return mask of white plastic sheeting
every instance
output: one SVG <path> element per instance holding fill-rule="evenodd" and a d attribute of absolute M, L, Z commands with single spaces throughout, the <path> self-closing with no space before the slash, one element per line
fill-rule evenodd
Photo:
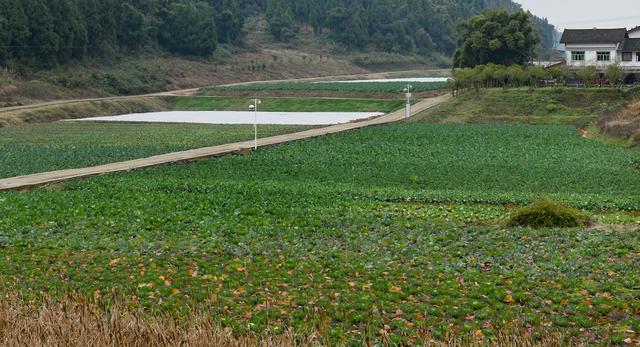
<path fill-rule="evenodd" d="M 170 123 L 227 124 L 254 124 L 254 112 L 220 111 L 173 111 L 169 112 L 161 112 L 121 115 L 119 116 L 97 117 L 78 119 L 74 121 L 96 121 L 129 122 Z M 365 112 L 258 112 L 258 124 L 265 125 L 328 125 L 346 123 L 354 121 L 383 115 L 383 113 Z"/>

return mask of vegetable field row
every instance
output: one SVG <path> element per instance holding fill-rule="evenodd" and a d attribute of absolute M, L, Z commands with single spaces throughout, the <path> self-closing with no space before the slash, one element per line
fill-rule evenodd
<path fill-rule="evenodd" d="M 337 91 L 352 92 L 375 93 L 397 93 L 402 94 L 404 89 L 408 84 L 403 82 L 357 83 L 322 83 L 300 82 L 285 82 L 283 83 L 263 83 L 247 85 L 233 86 L 208 87 L 203 89 L 202 92 L 215 91 Z M 411 84 L 416 92 L 436 90 L 444 89 L 446 83 L 442 82 L 416 82 Z"/>
<path fill-rule="evenodd" d="M 581 229 L 513 229 L 503 225 L 511 210 L 503 204 L 525 202 L 540 196 L 552 196 L 586 209 L 640 209 L 640 176 L 637 171 L 640 153 L 583 139 L 570 126 L 391 124 L 260 150 L 249 156 L 232 156 L 187 165 L 171 166 L 68 183 L 63 189 L 34 191 L 23 194 L 0 194 L 0 282 L 30 298 L 41 291 L 57 294 L 71 291 L 106 300 L 114 292 L 131 307 L 144 309 L 149 314 L 168 313 L 179 317 L 188 315 L 191 305 L 206 311 L 219 323 L 237 333 L 278 334 L 291 327 L 298 334 L 319 331 L 323 340 L 334 345 L 390 342 L 408 346 L 423 338 L 445 338 L 450 333 L 490 337 L 503 328 L 527 326 L 532 334 L 545 334 L 557 328 L 588 343 L 618 344 L 640 332 L 640 233 Z M 601 218 L 639 224 L 637 215 L 611 211 Z"/>
<path fill-rule="evenodd" d="M 253 127 L 248 125 L 157 124 L 74 122 L 63 122 L 0 129 L 0 178 L 10 177 L 55 170 L 93 166 L 173 152 L 234 142 L 253 138 Z M 269 136 L 305 130 L 311 128 L 307 126 L 279 126 L 267 125 L 259 128 L 260 136 Z"/>

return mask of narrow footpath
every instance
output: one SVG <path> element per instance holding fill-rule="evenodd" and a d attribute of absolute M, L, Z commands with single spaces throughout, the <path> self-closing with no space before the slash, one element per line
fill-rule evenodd
<path fill-rule="evenodd" d="M 0 191 L 22 191 L 69 180 L 83 178 L 111 173 L 128 171 L 175 163 L 186 162 L 207 158 L 226 155 L 253 148 L 254 140 L 246 141 L 165 154 L 139 159 L 102 165 L 93 167 L 46 172 L 4 179 L 0 179 Z M 403 109 L 386 115 L 363 121 L 336 125 L 288 134 L 259 139 L 258 146 L 264 147 L 306 139 L 377 125 L 401 121 L 405 116 L 405 110 Z M 448 100 L 450 96 L 444 95 L 437 97 L 423 100 L 413 106 L 412 115 L 422 112 Z"/>

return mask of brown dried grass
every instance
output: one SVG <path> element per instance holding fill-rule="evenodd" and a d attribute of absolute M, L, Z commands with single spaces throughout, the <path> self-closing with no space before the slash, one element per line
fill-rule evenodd
<path fill-rule="evenodd" d="M 187 322 L 181 322 L 169 316 L 157 317 L 149 317 L 134 313 L 117 305 L 108 309 L 99 306 L 80 296 L 68 296 L 58 300 L 47 297 L 37 304 L 12 296 L 2 296 L 0 300 L 0 346 L 56 347 L 61 346 L 202 346 L 241 347 L 263 346 L 267 347 L 284 346 L 325 346 L 327 340 L 317 333 L 310 334 L 305 337 L 296 336 L 290 331 L 280 335 L 235 336 L 231 330 L 222 328 L 205 314 L 194 314 L 189 317 Z M 494 339 L 488 340 L 482 336 L 474 335 L 462 339 L 453 336 L 447 341 L 437 341 L 425 338 L 424 346 L 444 347 L 481 346 L 510 347 L 585 346 L 559 333 L 549 333 L 537 338 L 532 336 L 527 329 L 516 329 L 498 334 Z M 383 341 L 383 345 L 388 346 L 383 335 L 374 337 Z M 372 346 L 375 344 L 363 340 L 362 346 Z"/>
<path fill-rule="evenodd" d="M 640 101 L 629 104 L 622 112 L 602 117 L 597 122 L 598 128 L 608 135 L 628 140 L 630 145 L 635 145 L 640 143 Z"/>
<path fill-rule="evenodd" d="M 5 127 L 17 126 L 34 123 L 42 123 L 51 122 L 68 119 L 75 119 L 88 117 L 109 116 L 132 113 L 139 113 L 170 110 L 172 107 L 171 103 L 167 98 L 161 97 L 141 97 L 117 100 L 91 101 L 46 106 L 34 109 L 28 109 L 5 112 L 0 113 L 0 128 Z"/>
<path fill-rule="evenodd" d="M 255 336 L 235 337 L 232 332 L 215 325 L 212 320 L 202 315 L 193 315 L 187 324 L 182 325 L 170 317 L 142 317 L 117 307 L 106 310 L 90 303 L 85 299 L 67 297 L 61 300 L 45 299 L 39 304 L 27 304 L 18 299 L 5 297 L 0 300 L 0 346 L 19 346 L 42 347 L 65 346 L 102 346 L 106 347 L 125 346 L 224 346 L 234 347 L 257 346 L 295 346 L 295 339 L 291 333 L 275 336 L 259 337 Z"/>

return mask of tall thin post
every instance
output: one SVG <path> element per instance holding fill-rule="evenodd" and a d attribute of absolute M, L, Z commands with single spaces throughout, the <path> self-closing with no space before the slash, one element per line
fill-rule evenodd
<path fill-rule="evenodd" d="M 254 142 L 254 150 L 257 150 L 258 146 L 258 137 L 257 122 L 258 106 L 259 100 L 256 98 L 254 101 L 254 135 L 255 133 Z"/>
<path fill-rule="evenodd" d="M 406 88 L 405 89 L 406 102 L 405 113 L 405 118 L 410 118 L 411 116 L 411 104 L 412 90 L 412 86 L 408 84 Z"/>

